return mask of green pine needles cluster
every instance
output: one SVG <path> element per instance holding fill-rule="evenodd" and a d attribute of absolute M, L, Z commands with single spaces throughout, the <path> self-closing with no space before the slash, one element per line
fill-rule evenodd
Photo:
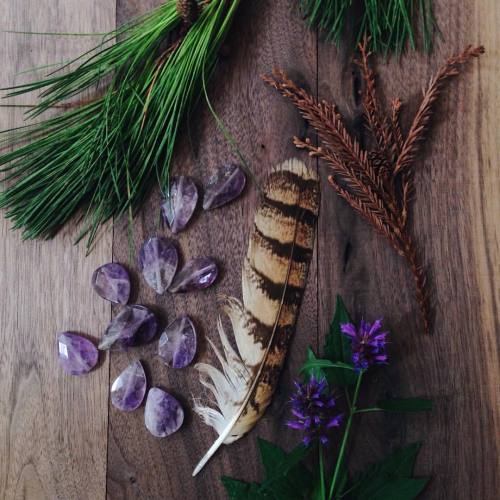
<path fill-rule="evenodd" d="M 413 49 L 417 49 L 417 41 L 416 32 L 419 30 L 423 49 L 427 52 L 431 51 L 433 35 L 436 27 L 432 7 L 432 0 L 299 0 L 310 25 L 319 29 L 326 34 L 326 38 L 337 45 L 345 38 L 349 27 L 353 25 L 357 35 L 356 43 L 360 42 L 364 37 L 370 37 L 370 49 L 376 52 L 386 54 L 393 52 L 400 55 L 408 45 Z"/>
<path fill-rule="evenodd" d="M 202 94 L 205 75 L 211 72 L 216 62 L 218 50 L 228 31 L 240 0 L 213 0 L 199 4 L 199 15 L 192 25 L 184 24 L 176 0 L 169 0 L 156 9 L 107 35 L 97 47 L 71 62 L 79 66 L 71 72 L 63 73 L 61 68 L 43 80 L 6 89 L 12 97 L 35 91 L 40 93 L 40 101 L 26 113 L 30 121 L 53 107 L 65 107 L 65 112 L 47 120 L 0 133 L 0 171 L 4 173 L 4 190 L 0 194 L 0 208 L 7 209 L 6 216 L 12 220 L 14 229 L 22 229 L 24 239 L 51 238 L 68 222 L 83 223 L 83 229 L 78 240 L 87 235 L 89 250 L 102 224 L 111 219 L 136 212 L 155 184 L 167 190 L 169 169 L 180 127 L 194 101 Z M 67 103 L 105 84 L 106 88 L 103 96 L 72 105 Z"/>

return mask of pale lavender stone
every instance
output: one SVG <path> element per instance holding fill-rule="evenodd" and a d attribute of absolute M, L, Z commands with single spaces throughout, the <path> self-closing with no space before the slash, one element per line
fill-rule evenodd
<path fill-rule="evenodd" d="M 173 293 L 182 293 L 205 289 L 212 285 L 215 281 L 218 275 L 218 269 L 217 265 L 213 259 L 203 257 L 191 260 L 186 265 L 175 277 L 169 291 Z"/>
<path fill-rule="evenodd" d="M 148 393 L 145 410 L 145 426 L 153 436 L 161 438 L 165 437 L 174 433 L 180 428 L 184 420 L 184 412 L 179 402 L 172 396 L 166 392 L 158 388 L 152 388 Z"/>
<path fill-rule="evenodd" d="M 170 180 L 170 190 L 169 194 L 164 201 L 162 205 L 162 212 L 164 219 L 174 234 L 178 233 L 184 229 L 192 217 L 197 205 L 198 199 L 198 188 L 191 178 L 184 176 L 175 177 Z"/>
<path fill-rule="evenodd" d="M 204 210 L 209 210 L 220 207 L 230 202 L 239 197 L 245 188 L 246 178 L 244 171 L 238 165 L 225 165 L 218 170 L 209 180 L 205 188 L 203 204 Z"/>
<path fill-rule="evenodd" d="M 131 288 L 129 275 L 126 269 L 121 265 L 117 263 L 109 263 L 98 268 L 94 273 L 92 277 L 92 286 L 99 296 L 114 303 L 122 304 L 124 305 L 128 302 Z"/>
<path fill-rule="evenodd" d="M 158 324 L 155 314 L 146 307 L 139 305 L 134 305 L 130 306 L 126 306 L 109 324 L 99 345 L 99 349 L 104 350 L 112 349 L 115 350 L 125 350 L 130 347 L 144 344 L 152 340 L 156 333 L 158 328 Z"/>
<path fill-rule="evenodd" d="M 94 368 L 98 361 L 98 351 L 92 342 L 81 336 L 71 332 L 65 332 L 59 334 L 57 338 L 58 348 L 58 355 L 59 361 L 62 367 L 68 374 L 78 376 L 86 374 Z"/>
<path fill-rule="evenodd" d="M 163 294 L 171 284 L 177 269 L 178 263 L 178 253 L 174 244 L 170 241 L 164 238 L 153 237 L 144 243 L 139 253 L 138 261 L 138 265 L 146 282 L 159 294 Z"/>
<path fill-rule="evenodd" d="M 161 335 L 159 342 L 159 355 L 168 366 L 175 368 L 183 368 L 189 365 L 193 360 L 195 356 L 197 348 L 197 337 L 194 325 L 188 316 L 182 316 L 170 324 Z"/>
<path fill-rule="evenodd" d="M 112 385 L 111 390 L 111 401 L 113 405 L 121 411 L 130 412 L 138 408 L 142 403 L 146 392 L 147 382 L 145 373 L 142 365 L 140 361 L 135 361 L 124 370 L 116 379 Z"/>

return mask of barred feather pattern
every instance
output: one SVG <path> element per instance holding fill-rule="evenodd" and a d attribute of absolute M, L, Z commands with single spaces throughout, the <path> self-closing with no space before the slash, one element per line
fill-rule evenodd
<path fill-rule="evenodd" d="M 237 351 L 233 348 L 219 317 L 218 331 L 222 347 L 222 352 L 209 340 L 213 350 L 221 365 L 219 369 L 207 363 L 197 364 L 201 382 L 213 396 L 213 406 L 207 406 L 195 400 L 194 409 L 206 423 L 214 428 L 220 436 L 195 470 L 194 475 L 201 469 L 222 443 L 229 444 L 239 439 L 252 429 L 264 413 L 272 399 L 286 355 L 289 342 L 293 332 L 305 286 L 314 245 L 316 224 L 319 208 L 319 186 L 316 173 L 306 167 L 301 161 L 292 159 L 272 170 L 262 192 L 262 200 L 255 217 L 255 221 L 242 271 L 242 302 L 233 297 L 219 296 L 220 308 L 230 319 Z"/>

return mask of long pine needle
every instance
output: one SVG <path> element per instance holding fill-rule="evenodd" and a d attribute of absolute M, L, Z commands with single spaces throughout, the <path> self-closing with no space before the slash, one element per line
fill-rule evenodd
<path fill-rule="evenodd" d="M 40 101 L 25 113 L 28 120 L 38 117 L 49 109 L 67 106 L 67 111 L 50 119 L 0 133 L 0 172 L 4 173 L 5 188 L 0 194 L 0 208 L 6 208 L 6 216 L 13 220 L 13 228 L 22 230 L 24 238 L 51 238 L 70 220 L 84 220 L 84 228 L 78 239 L 86 236 L 89 250 L 102 224 L 113 218 L 136 213 L 152 188 L 158 183 L 163 191 L 168 185 L 169 168 L 180 129 L 191 105 L 203 92 L 203 75 L 211 73 L 216 62 L 218 50 L 228 31 L 240 0 L 213 0 L 203 3 L 198 19 L 185 30 L 174 0 L 170 0 L 153 11 L 104 36 L 100 44 L 41 80 L 5 89 L 9 98 L 35 91 L 39 93 Z M 106 85 L 104 95 L 73 106 L 69 104 L 83 94 Z M 60 71 L 70 64 L 77 68 L 65 74 Z"/>

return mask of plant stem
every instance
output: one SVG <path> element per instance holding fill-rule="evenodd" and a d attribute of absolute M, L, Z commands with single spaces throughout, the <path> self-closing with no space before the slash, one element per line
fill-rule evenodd
<path fill-rule="evenodd" d="M 321 442 L 320 442 L 318 447 L 319 457 L 320 476 L 321 488 L 321 498 L 322 500 L 326 500 L 325 482 L 324 467 L 324 455 L 323 446 Z"/>
<path fill-rule="evenodd" d="M 381 408 L 374 407 L 370 408 L 367 408 L 359 410 L 357 410 L 353 413 L 358 414 L 365 413 L 376 412 L 385 411 Z"/>
<path fill-rule="evenodd" d="M 329 494 L 329 500 L 332 499 L 339 476 L 341 468 L 344 458 L 346 450 L 349 435 L 352 424 L 353 418 L 356 412 L 356 406 L 364 370 L 361 370 L 358 375 L 358 376 L 354 393 L 351 406 L 349 410 L 349 415 L 346 426 L 344 432 L 342 441 L 338 457 L 336 464 L 330 489 Z"/>

